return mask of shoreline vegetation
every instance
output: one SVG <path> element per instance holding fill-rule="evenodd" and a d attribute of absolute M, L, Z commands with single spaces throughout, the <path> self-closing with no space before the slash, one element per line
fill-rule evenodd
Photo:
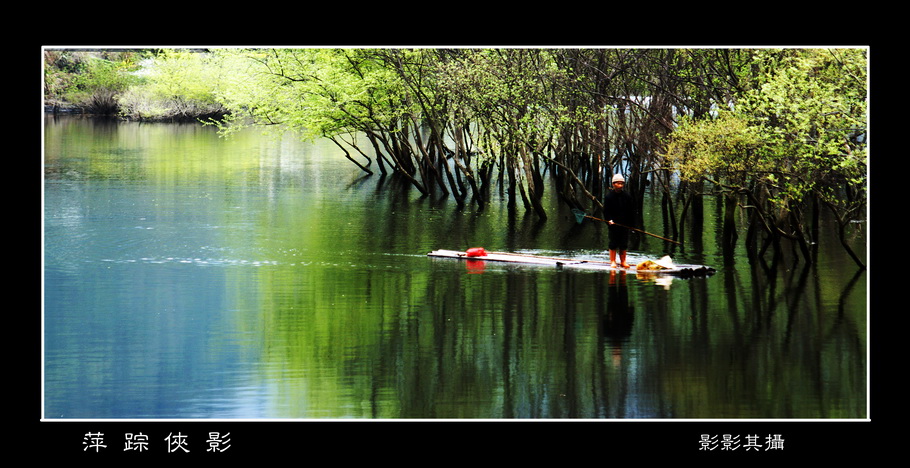
<path fill-rule="evenodd" d="M 821 212 L 834 218 L 842 247 L 861 270 L 865 268 L 864 253 L 853 250 L 850 242 L 865 229 L 867 193 L 868 48 L 714 49 L 497 49 L 146 49 L 140 50 L 44 49 L 44 111 L 150 122 L 193 122 L 216 126 L 223 136 L 252 125 L 293 130 L 303 139 L 328 139 L 341 148 L 347 159 L 365 173 L 394 177 L 425 196 L 451 196 L 460 206 L 484 209 L 497 189 L 516 212 L 522 208 L 544 222 L 549 215 L 541 202 L 545 190 L 553 190 L 565 207 L 599 214 L 612 173 L 621 172 L 638 204 L 646 194 L 661 200 L 665 237 L 683 242 L 683 224 L 700 219 L 706 193 L 722 199 L 725 248 L 743 241 L 755 259 L 778 258 L 792 249 L 811 262 L 816 259 Z"/>

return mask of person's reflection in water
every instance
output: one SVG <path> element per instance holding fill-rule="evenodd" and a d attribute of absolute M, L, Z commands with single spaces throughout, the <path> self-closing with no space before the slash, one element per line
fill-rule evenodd
<path fill-rule="evenodd" d="M 626 282 L 626 273 L 611 271 L 607 289 L 606 308 L 601 317 L 603 334 L 612 351 L 612 361 L 615 368 L 621 364 L 623 346 L 631 335 L 634 318 L 633 308 L 630 304 L 628 289 Z"/>

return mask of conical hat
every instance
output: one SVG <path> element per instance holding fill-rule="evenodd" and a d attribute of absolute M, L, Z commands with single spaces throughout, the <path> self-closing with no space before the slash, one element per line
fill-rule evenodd
<path fill-rule="evenodd" d="M 670 269 L 675 268 L 675 265 L 669 255 L 666 255 L 655 261 L 653 262 L 664 268 Z"/>

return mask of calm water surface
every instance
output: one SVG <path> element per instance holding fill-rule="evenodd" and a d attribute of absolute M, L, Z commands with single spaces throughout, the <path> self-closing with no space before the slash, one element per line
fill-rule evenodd
<path fill-rule="evenodd" d="M 432 249 L 483 246 L 489 249 L 603 258 L 606 232 L 600 224 L 578 224 L 551 199 L 551 219 L 539 226 L 532 215 L 510 216 L 504 202 L 482 212 L 458 208 L 450 199 L 422 198 L 377 176 L 366 178 L 331 145 L 247 132 L 230 139 L 219 138 L 211 128 L 194 125 L 119 123 L 48 117 L 45 128 L 43 409 L 45 419 L 184 418 L 268 419 L 737 418 L 867 418 L 867 282 L 830 238 L 821 242 L 822 262 L 816 267 L 791 260 L 751 264 L 741 250 L 724 254 L 717 239 L 715 202 L 707 200 L 703 224 L 689 223 L 685 248 L 671 252 L 678 263 L 705 263 L 720 270 L 711 278 L 658 282 L 628 275 L 487 264 L 479 268 L 457 261 L 425 257 Z M 632 260 L 663 256 L 665 245 L 648 237 L 637 243 Z M 649 200 L 649 230 L 659 231 L 660 210 Z M 855 245 L 864 252 L 864 236 L 858 233 Z"/>

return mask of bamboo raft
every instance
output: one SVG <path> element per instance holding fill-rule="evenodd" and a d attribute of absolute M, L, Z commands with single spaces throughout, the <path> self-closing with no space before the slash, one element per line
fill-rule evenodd
<path fill-rule="evenodd" d="M 634 265 L 629 268 L 613 267 L 609 262 L 593 260 L 567 258 L 503 252 L 491 252 L 481 251 L 480 254 L 463 251 L 447 250 L 435 250 L 426 255 L 430 257 L 458 259 L 473 261 L 485 261 L 532 265 L 549 266 L 560 268 L 568 268 L 613 271 L 647 275 L 666 275 L 685 278 L 690 277 L 703 277 L 712 275 L 717 271 L 713 268 L 708 266 L 687 264 L 675 265 L 671 268 L 639 270 Z"/>

